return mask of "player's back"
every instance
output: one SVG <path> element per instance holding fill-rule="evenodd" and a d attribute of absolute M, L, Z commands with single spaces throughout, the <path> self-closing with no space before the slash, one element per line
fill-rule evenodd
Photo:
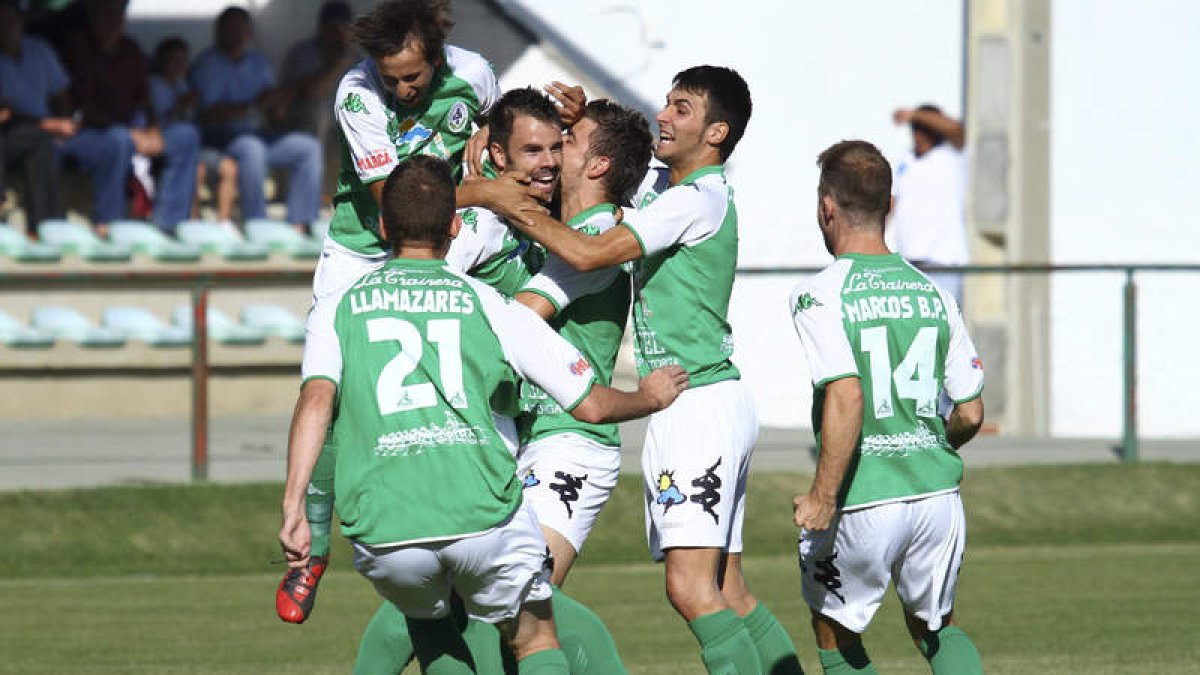
<path fill-rule="evenodd" d="M 492 292 L 447 269 L 443 260 L 394 260 L 358 281 L 343 297 L 334 321 L 344 365 L 334 437 L 339 450 L 336 487 L 345 533 L 371 545 L 437 539 L 483 532 L 506 519 L 520 503 L 520 483 L 514 478 L 515 462 L 493 423 L 492 410 L 515 414 L 517 378 L 490 323 L 486 305 L 502 300 L 480 296 Z"/>
<path fill-rule="evenodd" d="M 845 506 L 857 506 L 956 488 L 962 476 L 962 461 L 947 441 L 944 422 L 939 413 L 939 400 L 945 390 L 957 401 L 977 396 L 983 382 L 979 364 L 953 299 L 898 255 L 844 255 L 823 272 L 796 287 L 791 300 L 798 327 L 806 316 L 810 321 L 801 332 L 804 339 L 825 344 L 808 345 L 810 368 L 822 374 L 814 395 L 813 425 L 820 437 L 826 383 L 844 376 L 859 376 L 864 398 L 859 454 L 844 488 Z M 831 311 L 840 315 L 822 323 L 815 318 Z M 826 361 L 813 363 L 811 354 L 821 354 Z"/>

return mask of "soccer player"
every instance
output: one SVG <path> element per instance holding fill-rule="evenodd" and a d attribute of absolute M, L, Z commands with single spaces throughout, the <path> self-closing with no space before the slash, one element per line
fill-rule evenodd
<path fill-rule="evenodd" d="M 957 450 L 975 435 L 983 421 L 983 370 L 952 295 L 885 246 L 883 225 L 890 206 L 891 168 L 876 148 L 865 141 L 843 141 L 819 155 L 818 221 L 827 249 L 838 259 L 823 271 L 801 283 L 789 298 L 793 320 L 805 350 L 814 387 L 813 424 L 820 450 L 817 469 L 810 491 L 794 499 L 794 518 L 801 531 L 799 547 L 803 595 L 808 605 L 825 674 L 875 673 L 860 638 L 880 604 L 890 580 L 895 585 L 912 639 L 937 675 L 983 673 L 979 655 L 969 637 L 953 623 L 953 602 L 965 544 L 965 520 L 958 488 L 964 470 Z M 954 404 L 946 423 L 937 413 L 943 392 Z"/>
<path fill-rule="evenodd" d="M 355 39 L 368 57 L 346 73 L 338 87 L 335 113 L 344 151 L 330 228 L 313 278 L 313 303 L 306 332 L 331 321 L 335 301 L 356 279 L 382 265 L 388 250 L 380 225 L 379 201 L 386 177 L 398 163 L 422 154 L 447 158 L 457 167 L 474 122 L 489 111 L 499 93 L 494 74 L 484 57 L 446 44 L 441 13 L 427 0 L 388 0 L 352 24 Z M 334 498 L 334 449 L 330 445 L 309 489 L 309 516 L 315 538 L 311 568 L 289 570 L 276 591 L 276 609 L 281 619 L 297 623 L 305 621 L 313 607 L 317 585 L 328 562 L 329 538 Z M 495 210 L 516 212 L 520 204 L 533 204 L 529 187 L 507 176 L 493 181 L 473 181 L 458 188 L 458 204 L 486 204 Z"/>
<path fill-rule="evenodd" d="M 623 224 L 593 238 L 541 215 L 516 225 L 574 268 L 584 272 L 633 261 L 633 315 L 637 365 L 642 374 L 664 364 L 680 364 L 690 373 L 691 387 L 670 410 L 651 417 L 643 452 L 648 537 L 652 554 L 666 561 L 666 589 L 669 601 L 690 626 L 700 644 L 702 659 L 710 673 L 800 673 L 791 639 L 772 613 L 749 592 L 741 571 L 741 532 L 750 455 L 758 433 L 754 404 L 730 358 L 733 348 L 727 314 L 737 258 L 737 214 L 722 166 L 742 136 L 751 113 L 750 91 L 741 76 L 727 67 L 701 66 L 679 72 L 656 119 L 660 130 L 655 155 L 667 168 L 650 176 L 654 183 L 637 202 L 639 210 L 626 212 Z"/>
<path fill-rule="evenodd" d="M 494 413 L 510 411 L 517 378 L 532 379 L 577 418 L 595 423 L 633 419 L 665 408 L 688 385 L 685 370 L 667 366 L 644 377 L 636 392 L 621 392 L 597 383 L 588 360 L 529 310 L 507 302 L 488 286 L 447 269 L 443 256 L 459 227 L 450 165 L 436 158 L 418 157 L 401 164 L 388 179 L 383 196 L 384 221 L 394 258 L 362 278 L 339 300 L 334 322 L 310 336 L 315 352 L 292 422 L 280 541 L 291 567 L 304 569 L 311 554 L 311 536 L 305 513 L 305 494 L 330 421 L 336 412 L 337 480 L 343 530 L 355 549 L 355 567 L 372 582 L 378 592 L 405 613 L 424 673 L 475 673 L 467 647 L 446 619 L 452 586 L 473 618 L 497 624 L 518 659 L 521 674 L 569 672 L 555 636 L 543 540 L 530 506 L 523 504 L 514 460 L 494 422 Z"/>

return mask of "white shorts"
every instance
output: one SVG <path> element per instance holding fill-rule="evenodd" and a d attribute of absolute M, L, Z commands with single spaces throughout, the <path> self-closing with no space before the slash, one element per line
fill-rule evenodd
<path fill-rule="evenodd" d="M 940 629 L 943 616 L 951 613 L 965 544 L 965 520 L 960 494 L 955 491 L 909 501 L 895 502 L 844 512 L 838 515 L 829 529 L 818 532 L 801 530 L 799 548 L 803 596 L 809 607 L 856 633 L 863 633 L 879 607 L 890 580 L 894 582 L 898 597 L 909 612 L 926 622 L 931 632 Z"/>
<path fill-rule="evenodd" d="M 651 416 L 643 449 L 643 467 L 648 545 L 654 559 L 661 560 L 665 549 L 676 547 L 720 548 L 730 553 L 741 553 L 746 483 L 752 451 L 758 434 L 756 409 L 748 390 L 739 380 L 727 380 L 684 391 L 671 406 Z"/>
<path fill-rule="evenodd" d="M 518 474 L 523 480 L 525 502 L 532 506 L 541 524 L 556 531 L 568 540 L 577 553 L 581 550 L 600 512 L 617 484 L 620 462 L 620 450 L 574 433 L 561 433 L 546 437 L 523 446 L 518 457 Z"/>
<path fill-rule="evenodd" d="M 371 581 L 379 594 L 392 603 L 406 616 L 419 619 L 438 618 L 448 615 L 452 587 L 460 595 L 469 616 L 490 623 L 496 623 L 516 616 L 522 605 L 528 602 L 547 600 L 551 597 L 548 550 L 533 510 L 527 505 L 523 505 L 510 519 L 485 534 L 454 540 L 389 547 L 374 547 L 353 541 L 355 568 Z"/>
<path fill-rule="evenodd" d="M 335 242 L 327 236 L 323 243 L 323 247 L 314 272 L 313 281 L 313 299 L 306 322 L 306 335 L 312 334 L 314 325 L 331 325 L 334 319 L 338 303 L 345 292 L 362 276 L 381 267 L 388 260 L 386 255 L 367 256 L 354 252 Z M 306 347 L 303 360 L 307 361 L 310 357 Z M 303 372 L 309 371 L 302 367 Z"/>

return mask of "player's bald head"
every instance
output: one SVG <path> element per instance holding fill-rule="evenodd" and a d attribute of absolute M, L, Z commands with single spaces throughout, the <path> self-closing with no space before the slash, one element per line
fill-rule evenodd
<path fill-rule="evenodd" d="M 880 151 L 871 143 L 859 140 L 840 141 L 819 154 L 817 164 L 821 171 L 817 194 L 822 197 L 830 196 L 840 209 L 881 227 L 890 208 L 892 177 L 891 167 Z"/>
<path fill-rule="evenodd" d="M 384 187 L 381 205 L 384 233 L 394 254 L 403 245 L 426 245 L 436 249 L 446 246 L 451 238 L 450 228 L 455 215 L 455 185 L 450 164 L 442 159 L 421 155 L 401 163 L 388 177 Z"/>

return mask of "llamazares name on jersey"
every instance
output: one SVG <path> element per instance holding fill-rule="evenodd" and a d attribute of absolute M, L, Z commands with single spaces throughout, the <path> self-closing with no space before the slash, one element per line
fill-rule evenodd
<path fill-rule="evenodd" d="M 465 285 L 460 279 L 407 277 L 386 273 L 366 277 L 349 292 L 350 311 L 353 315 L 375 311 L 389 311 L 413 313 L 449 313 L 470 314 L 475 312 L 475 296 L 471 290 L 460 290 Z M 399 288 L 396 286 L 451 286 L 454 290 L 428 288 Z"/>

